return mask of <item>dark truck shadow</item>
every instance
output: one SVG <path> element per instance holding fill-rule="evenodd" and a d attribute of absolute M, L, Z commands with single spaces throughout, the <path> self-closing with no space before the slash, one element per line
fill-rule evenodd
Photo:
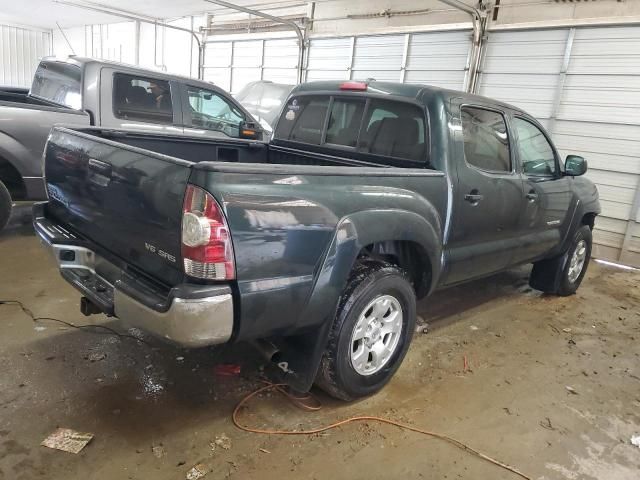
<path fill-rule="evenodd" d="M 5 228 L 0 231 L 0 241 L 11 236 L 29 236 L 33 234 L 32 219 L 32 215 L 31 211 L 32 207 L 32 203 L 25 202 L 21 202 L 14 205 L 9 221 L 5 227 Z"/>
<path fill-rule="evenodd" d="M 417 312 L 429 325 L 431 329 L 437 329 L 454 323 L 458 318 L 459 314 L 487 303 L 529 293 L 543 295 L 529 287 L 528 281 L 531 265 L 526 265 L 488 277 L 438 291 L 431 296 L 418 302 Z"/>
<path fill-rule="evenodd" d="M 104 435 L 115 435 L 136 443 L 182 431 L 197 430 L 208 423 L 227 419 L 238 399 L 262 385 L 259 380 L 265 361 L 249 344 L 235 344 L 232 349 L 226 347 L 185 350 L 146 336 L 143 343 L 130 338 L 95 333 L 63 327 L 53 321 L 40 321 L 34 327 L 45 327 L 48 336 L 0 350 L 0 360 L 7 368 L 3 377 L 3 390 L 0 394 L 0 406 L 10 405 L 14 415 L 23 418 L 38 417 L 40 423 L 48 428 L 55 426 L 91 425 L 91 429 Z M 216 366 L 222 364 L 240 365 L 240 374 L 221 375 L 216 373 Z M 96 316 L 86 320 L 126 333 L 119 321 L 105 321 Z M 2 306 L 4 315 L 9 314 L 18 321 L 32 322 L 15 311 L 5 312 L 10 306 Z"/>
<path fill-rule="evenodd" d="M 13 385 L 27 384 L 24 388 L 17 389 L 44 399 L 38 409 L 46 424 L 69 424 L 90 422 L 101 433 L 122 436 L 133 442 L 144 442 L 151 438 L 198 428 L 211 422 L 226 420 L 238 400 L 261 385 L 260 379 L 267 362 L 252 346 L 243 343 L 225 347 L 191 350 L 185 350 L 144 335 L 145 344 L 132 339 L 71 329 L 57 331 L 60 326 L 52 322 L 42 323 L 52 335 L 22 344 L 18 347 L 0 353 L 0 361 L 18 367 L 7 371 L 7 383 L 13 391 Z M 526 285 L 527 270 L 516 270 L 443 291 L 420 303 L 419 314 L 436 329 L 455 322 L 459 313 L 505 296 L 522 295 L 519 290 Z M 221 375 L 216 372 L 216 366 L 222 364 L 240 365 L 240 374 Z M 86 319 L 126 333 L 118 321 L 104 321 L 97 316 Z M 18 402 L 16 415 L 34 415 L 33 404 Z M 338 408 L 345 405 L 320 394 L 320 398 L 328 409 Z M 68 404 L 65 415 L 54 408 L 59 397 L 66 397 Z"/>

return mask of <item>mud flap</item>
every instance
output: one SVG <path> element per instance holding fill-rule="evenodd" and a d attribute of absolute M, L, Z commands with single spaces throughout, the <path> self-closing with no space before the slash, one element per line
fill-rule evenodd
<path fill-rule="evenodd" d="M 533 288 L 541 291 L 545 293 L 557 293 L 560 287 L 562 276 L 568 257 L 568 252 L 553 258 L 535 262 L 529 278 L 529 285 Z"/>
<path fill-rule="evenodd" d="M 300 392 L 308 392 L 313 385 L 328 340 L 328 336 L 332 323 L 328 321 L 315 328 L 311 329 L 299 335 L 277 339 L 271 341 L 279 350 L 278 354 L 271 369 L 271 373 L 277 383 L 285 383 L 294 390 Z"/>

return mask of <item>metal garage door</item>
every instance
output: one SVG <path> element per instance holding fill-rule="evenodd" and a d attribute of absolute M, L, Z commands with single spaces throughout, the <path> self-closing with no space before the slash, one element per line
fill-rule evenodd
<path fill-rule="evenodd" d="M 502 32 L 490 33 L 479 91 L 485 95 L 501 99 L 521 107 L 535 115 L 549 128 L 562 155 L 573 153 L 584 155 L 589 163 L 588 176 L 598 185 L 603 211 L 594 231 L 594 256 L 640 266 L 640 134 L 640 27 L 599 27 L 589 28 Z"/>
<path fill-rule="evenodd" d="M 50 54 L 51 35 L 45 32 L 30 30 L 4 25 L 0 25 L 0 85 L 11 86 L 29 87 L 39 61 L 42 57 Z"/>
<path fill-rule="evenodd" d="M 297 72 L 298 52 L 297 39 L 292 38 L 276 39 L 239 40 L 229 41 L 210 41 L 206 44 L 204 68 L 204 78 L 229 91 L 236 93 L 249 82 L 259 80 L 270 80 L 275 82 L 292 84 L 296 84 Z"/>
<path fill-rule="evenodd" d="M 332 38 L 321 38 L 311 39 L 307 67 L 307 80 L 342 79 L 364 80 L 371 77 L 381 81 L 397 81 L 411 83 L 422 83 L 457 89 L 462 89 L 471 42 L 471 31 L 456 31 L 398 34 Z"/>

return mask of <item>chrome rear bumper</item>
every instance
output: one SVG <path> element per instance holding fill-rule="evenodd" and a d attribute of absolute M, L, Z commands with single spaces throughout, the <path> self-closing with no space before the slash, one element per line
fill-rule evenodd
<path fill-rule="evenodd" d="M 44 218 L 34 218 L 34 227 L 43 244 L 51 253 L 63 277 L 106 314 L 117 317 L 125 323 L 185 347 L 200 347 L 228 342 L 232 335 L 234 319 L 233 302 L 230 286 L 225 285 L 208 286 L 184 284 L 170 290 L 165 297 L 154 296 L 140 286 L 138 282 L 131 282 L 128 274 L 89 248 L 77 245 L 79 238 L 62 227 Z"/>

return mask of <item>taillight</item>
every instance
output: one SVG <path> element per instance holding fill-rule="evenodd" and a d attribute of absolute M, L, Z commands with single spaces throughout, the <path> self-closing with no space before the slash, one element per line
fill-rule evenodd
<path fill-rule="evenodd" d="M 365 82 L 353 81 L 345 81 L 347 82 L 343 82 L 340 86 L 340 90 L 362 91 L 366 91 L 368 87 L 367 83 Z"/>
<path fill-rule="evenodd" d="M 196 186 L 189 184 L 186 191 L 183 207 L 182 226 L 182 253 L 185 273 L 190 276 L 203 279 L 218 280 L 229 280 L 235 278 L 235 269 L 233 248 L 229 229 L 224 215 L 220 206 L 211 194 Z"/>

